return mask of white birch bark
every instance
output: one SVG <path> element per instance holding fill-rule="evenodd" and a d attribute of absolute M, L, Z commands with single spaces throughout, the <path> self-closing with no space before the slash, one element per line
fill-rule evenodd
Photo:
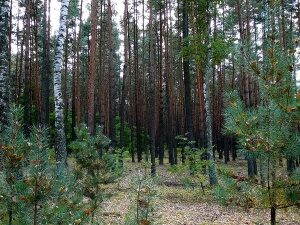
<path fill-rule="evenodd" d="M 8 25 L 9 13 L 10 9 L 8 0 L 2 0 L 0 3 L 0 133 L 2 125 L 6 124 L 9 110 L 8 109 L 9 105 L 8 100 L 9 102 L 8 89 L 8 30 L 9 32 Z"/>
<path fill-rule="evenodd" d="M 57 41 L 55 53 L 54 64 L 54 91 L 55 113 L 55 119 L 56 141 L 55 145 L 56 157 L 56 161 L 61 163 L 61 165 L 66 165 L 67 161 L 66 140 L 64 128 L 64 105 L 62 93 L 62 77 L 61 73 L 62 69 L 63 55 L 64 44 L 66 36 L 66 25 L 68 12 L 68 8 L 70 0 L 62 0 L 61 6 L 60 17 L 60 23 Z"/>

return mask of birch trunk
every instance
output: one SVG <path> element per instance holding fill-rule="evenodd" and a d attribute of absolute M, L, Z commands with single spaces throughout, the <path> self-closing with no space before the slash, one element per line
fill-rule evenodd
<path fill-rule="evenodd" d="M 0 135 L 3 131 L 3 130 L 8 123 L 9 104 L 8 83 L 9 76 L 8 65 L 9 64 L 8 59 L 8 31 L 9 33 L 8 23 L 9 17 L 8 19 L 10 9 L 8 0 L 3 0 L 1 1 L 0 2 Z M 3 160 L 3 155 L 1 152 L 0 157 L 0 170 L 2 170 Z"/>
<path fill-rule="evenodd" d="M 2 0 L 0 3 L 0 133 L 2 130 L 2 125 L 3 125 L 7 124 L 8 110 L 9 105 L 8 84 L 8 30 L 9 32 L 8 25 L 8 17 L 10 8 L 9 5 L 9 1 L 7 0 Z"/>
<path fill-rule="evenodd" d="M 61 75 L 62 68 L 63 54 L 64 44 L 66 36 L 66 25 L 68 12 L 69 0 L 62 0 L 61 6 L 60 17 L 60 24 L 55 53 L 54 64 L 54 92 L 55 114 L 55 119 L 56 141 L 55 145 L 56 157 L 56 161 L 61 163 L 61 165 L 67 165 L 66 136 L 65 138 L 64 123 L 64 105 L 62 93 L 62 73 Z"/>

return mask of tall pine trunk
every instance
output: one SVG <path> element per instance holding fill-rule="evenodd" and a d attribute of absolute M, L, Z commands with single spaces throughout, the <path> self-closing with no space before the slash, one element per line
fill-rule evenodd
<path fill-rule="evenodd" d="M 138 162 L 141 162 L 142 158 L 142 140 L 141 131 L 142 133 L 141 126 L 141 119 L 140 106 L 141 108 L 140 101 L 140 92 L 141 94 L 140 87 L 139 64 L 139 59 L 138 61 L 139 56 L 138 51 L 139 46 L 138 45 L 138 17 L 137 6 L 138 2 L 135 0 L 134 3 L 134 19 L 133 26 L 134 32 L 133 30 L 134 40 L 134 71 L 135 91 L 135 96 L 134 94 L 135 100 L 134 98 L 135 104 L 135 113 L 136 133 L 136 142 L 137 154 Z"/>
<path fill-rule="evenodd" d="M 154 176 L 156 175 L 155 151 L 155 110 L 154 112 L 155 106 L 155 82 L 154 75 L 155 77 L 154 70 L 154 60 L 153 39 L 153 27 L 152 23 L 153 17 L 153 2 L 154 1 L 150 0 L 149 5 L 150 10 L 149 19 L 149 52 L 150 56 L 149 65 L 149 80 L 150 84 L 149 107 L 149 122 L 150 142 L 151 166 L 151 175 Z"/>
<path fill-rule="evenodd" d="M 124 59 L 123 80 L 122 88 L 121 101 L 119 114 L 120 118 L 120 146 L 121 150 L 124 146 L 124 142 L 125 122 L 125 102 L 127 94 L 127 90 L 126 79 L 127 79 L 129 58 L 128 53 L 128 0 L 125 0 L 124 5 L 124 14 L 123 18 L 124 34 Z"/>
<path fill-rule="evenodd" d="M 48 42 L 49 42 L 47 33 L 49 32 L 47 24 L 47 0 L 44 0 L 43 21 L 43 43 L 42 62 L 43 62 L 42 69 L 42 76 L 41 91 L 42 89 L 41 96 L 41 124 L 44 126 L 49 126 L 49 95 L 50 91 L 49 86 L 50 64 L 49 57 L 47 49 Z"/>
<path fill-rule="evenodd" d="M 68 12 L 69 0 L 62 0 L 61 6 L 60 17 L 60 23 L 57 41 L 56 46 L 54 62 L 54 92 L 55 114 L 55 122 L 56 140 L 55 145 L 56 157 L 56 161 L 63 165 L 67 165 L 66 138 L 64 128 L 64 105 L 62 93 L 62 72 L 63 54 L 64 46 L 66 35 L 66 25 Z"/>
<path fill-rule="evenodd" d="M 82 28 L 82 16 L 83 0 L 81 0 L 80 5 L 79 25 L 79 29 L 77 38 L 76 51 L 76 61 L 75 78 L 75 100 L 74 98 L 75 104 L 76 124 L 78 126 L 80 126 L 81 120 L 81 99 L 80 80 L 80 47 Z"/>
<path fill-rule="evenodd" d="M 192 111 L 191 87 L 190 77 L 189 60 L 189 59 L 184 58 L 183 61 L 183 65 L 184 85 L 184 93 L 185 105 L 186 123 L 188 135 L 187 134 L 189 141 L 193 142 L 194 140 L 193 122 Z M 188 4 L 187 0 L 184 0 L 183 3 L 182 13 L 183 19 L 182 27 L 183 39 L 187 38 L 188 36 L 188 15 L 187 10 Z M 192 144 L 192 149 L 194 146 L 194 144 Z"/>
<path fill-rule="evenodd" d="M 95 94 L 95 83 L 96 63 L 96 49 L 97 29 L 97 9 L 98 7 L 97 0 L 92 0 L 91 5 L 91 37 L 90 58 L 90 72 L 88 90 L 88 120 L 88 124 L 89 132 L 93 135 L 95 132 L 95 100 L 94 102 Z"/>
<path fill-rule="evenodd" d="M 211 39 L 210 41 L 211 33 L 210 24 L 211 20 L 210 9 L 210 4 L 209 0 L 207 2 L 207 16 L 206 27 L 207 31 L 206 44 L 208 46 L 206 56 L 205 58 L 204 77 L 205 80 L 203 89 L 205 105 L 206 115 L 206 132 L 207 138 L 208 154 L 208 158 L 211 162 L 209 166 L 209 175 L 210 185 L 218 184 L 216 169 L 214 161 L 213 151 L 212 132 L 212 126 L 211 109 L 210 100 L 208 95 L 207 86 L 208 86 L 211 74 L 211 69 L 212 67 L 210 63 L 211 59 Z"/>
<path fill-rule="evenodd" d="M 158 133 L 159 159 L 159 164 L 161 165 L 163 164 L 164 152 L 164 99 L 163 94 L 164 96 L 163 85 L 163 25 L 162 12 L 164 8 L 164 3 L 160 3 L 162 4 L 160 10 L 159 16 L 160 20 L 160 26 L 159 45 L 159 100 L 159 114 L 158 112 L 159 120 Z"/>
<path fill-rule="evenodd" d="M 24 133 L 26 137 L 29 137 L 29 131 L 31 111 L 30 96 L 30 79 L 31 75 L 30 66 L 30 33 L 31 31 L 30 26 L 31 2 L 32 1 L 28 0 L 26 6 L 26 11 L 25 30 L 26 30 L 25 35 L 25 77 L 24 82 L 25 80 L 24 89 Z"/>
<path fill-rule="evenodd" d="M 113 28 L 112 21 L 112 13 L 111 2 L 112 1 L 108 0 L 108 25 L 109 45 L 109 85 L 110 93 L 109 98 L 110 102 L 109 127 L 109 137 L 111 140 L 111 146 L 114 150 L 116 147 L 116 115 L 115 102 L 116 94 L 115 85 L 116 81 L 115 80 L 114 69 L 114 65 L 113 46 L 114 48 L 113 41 L 113 36 L 112 32 Z"/>

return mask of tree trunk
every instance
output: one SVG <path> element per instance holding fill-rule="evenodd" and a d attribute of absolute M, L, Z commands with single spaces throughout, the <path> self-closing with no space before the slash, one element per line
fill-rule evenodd
<path fill-rule="evenodd" d="M 49 96 L 50 90 L 49 86 L 50 78 L 49 79 L 50 73 L 50 56 L 48 55 L 47 46 L 49 41 L 48 39 L 48 35 L 49 29 L 48 31 L 47 14 L 47 0 L 44 0 L 43 22 L 43 42 L 42 63 L 43 61 L 42 69 L 42 73 L 41 94 L 41 124 L 46 127 L 49 126 Z"/>
<path fill-rule="evenodd" d="M 184 81 L 182 69 L 183 65 L 182 64 L 182 60 L 181 57 L 179 61 L 178 59 L 178 70 L 179 84 L 179 88 L 177 92 L 177 94 L 179 97 L 179 108 L 177 114 L 177 118 L 176 118 L 178 126 L 177 129 L 179 134 L 183 135 L 186 131 L 185 130 L 185 124 L 186 118 L 184 102 L 185 102 L 185 97 L 183 93 L 184 93 Z M 178 30 L 178 49 L 182 50 L 182 41 L 180 33 L 180 23 L 179 19 L 177 24 Z M 184 151 L 184 149 L 183 148 L 181 152 L 182 158 L 182 163 L 185 163 L 185 159 L 186 159 Z M 180 12 L 179 5 L 177 9 L 178 13 L 178 17 L 180 16 L 179 13 Z"/>
<path fill-rule="evenodd" d="M 154 112 L 155 106 L 155 84 L 154 75 L 155 77 L 154 70 L 154 59 L 153 38 L 153 27 L 152 23 L 153 17 L 153 0 L 150 0 L 149 5 L 150 10 L 149 17 L 149 53 L 150 57 L 149 64 L 149 80 L 150 84 L 149 107 L 149 122 L 150 140 L 150 144 L 151 164 L 151 174 L 152 176 L 156 176 L 156 172 L 155 153 L 155 110 Z"/>
<path fill-rule="evenodd" d="M 241 1 L 239 0 L 237 0 L 238 19 L 241 47 L 240 49 L 242 54 L 241 71 L 241 72 L 243 79 L 243 84 L 242 89 L 243 87 L 242 97 L 247 107 L 250 107 L 251 103 L 250 105 L 249 85 L 249 76 L 245 73 L 244 66 L 244 56 L 245 52 L 244 47 L 245 42 L 244 41 L 244 30 L 242 14 L 242 8 Z M 251 179 L 252 178 L 255 176 L 257 170 L 256 167 L 256 163 L 255 158 L 254 158 L 250 156 L 250 157 L 247 158 L 248 164 L 248 175 Z"/>
<path fill-rule="evenodd" d="M 111 146 L 114 150 L 116 147 L 116 124 L 115 119 L 116 121 L 115 102 L 115 92 L 116 94 L 115 87 L 114 64 L 113 47 L 112 28 L 113 30 L 112 23 L 112 13 L 111 2 L 112 1 L 108 0 L 108 20 L 109 50 L 109 71 L 110 99 L 110 108 L 109 125 L 109 129 L 110 133 L 109 137 L 111 140 Z"/>
<path fill-rule="evenodd" d="M 9 7 L 9 2 L 10 1 L 6 0 L 0 2 L 0 135 L 3 130 L 4 126 L 8 124 L 9 102 L 9 98 L 8 81 L 9 77 L 8 76 L 8 37 L 9 33 L 8 35 L 9 28 L 8 30 L 9 12 L 10 8 Z M 1 169 L 2 165 L 0 165 Z"/>
<path fill-rule="evenodd" d="M 98 102 L 99 110 L 98 108 L 99 116 L 99 120 L 101 125 L 104 126 L 105 122 L 105 90 L 104 85 L 105 87 L 104 78 L 104 70 L 103 55 L 104 55 L 102 50 L 103 44 L 104 29 L 103 28 L 103 13 L 104 1 L 102 0 L 100 2 L 100 9 L 99 16 L 100 21 L 99 40 L 99 44 L 98 42 L 99 48 L 98 52 L 99 58 L 99 76 L 98 85 L 99 89 L 98 96 Z"/>
<path fill-rule="evenodd" d="M 276 209 L 273 205 L 271 208 L 271 225 L 276 225 Z"/>
<path fill-rule="evenodd" d="M 95 83 L 96 63 L 96 54 L 97 24 L 97 9 L 98 7 L 97 0 L 92 0 L 91 3 L 91 31 L 90 62 L 90 71 L 88 89 L 88 125 L 89 131 L 93 136 L 95 132 L 95 100 L 94 102 L 95 94 Z"/>
<path fill-rule="evenodd" d="M 30 51 L 30 28 L 31 0 L 28 0 L 26 6 L 26 18 L 25 27 L 26 31 L 25 36 L 25 74 L 24 95 L 24 133 L 26 137 L 29 137 L 29 133 L 30 119 L 31 114 L 30 95 L 30 75 L 31 77 L 30 68 L 30 55 L 29 57 Z"/>
<path fill-rule="evenodd" d="M 63 59 L 64 57 L 63 68 L 63 75 L 62 82 L 63 88 L 62 86 L 63 93 L 62 93 L 64 101 L 64 124 L 66 140 L 66 147 L 68 144 L 68 106 L 69 108 L 68 99 L 69 99 L 68 92 L 68 84 L 67 86 L 68 80 L 68 45 L 69 41 L 68 37 L 69 35 L 68 23 L 67 22 L 66 32 L 66 36 L 64 46 L 64 54 Z"/>
<path fill-rule="evenodd" d="M 80 5 L 79 27 L 78 35 L 77 37 L 76 54 L 76 61 L 75 78 L 75 100 L 74 98 L 75 104 L 76 121 L 76 125 L 79 126 L 80 126 L 81 120 L 81 99 L 80 80 L 80 44 L 81 40 L 82 22 L 82 12 L 83 0 L 81 0 Z"/>
<path fill-rule="evenodd" d="M 167 81 L 166 82 L 166 96 L 167 118 L 167 141 L 169 157 L 169 163 L 172 165 L 176 164 L 175 163 L 174 144 L 175 130 L 173 124 L 174 126 L 174 112 L 175 108 L 174 97 L 174 87 L 173 76 L 171 76 L 172 62 L 172 46 L 173 48 L 172 41 L 173 34 L 172 31 L 172 25 L 171 14 L 169 17 L 169 13 L 171 13 L 171 2 L 166 0 L 166 10 L 165 14 L 167 30 L 165 37 L 165 60 Z M 170 23 L 170 28 L 169 26 Z"/>
<path fill-rule="evenodd" d="M 214 185 L 218 183 L 217 177 L 216 168 L 213 155 L 212 131 L 212 127 L 211 110 L 210 102 L 208 94 L 207 87 L 209 85 L 210 75 L 211 77 L 210 71 L 212 67 L 210 63 L 211 59 L 211 42 L 210 38 L 211 34 L 210 24 L 211 20 L 210 9 L 210 4 L 209 0 L 207 2 L 207 16 L 206 27 L 207 31 L 206 44 L 208 46 L 206 55 L 205 60 L 204 74 L 204 78 L 205 80 L 203 89 L 204 95 L 205 106 L 206 114 L 206 130 L 207 140 L 208 154 L 208 158 L 211 162 L 209 166 L 209 173 L 210 185 Z"/>
<path fill-rule="evenodd" d="M 135 104 L 135 114 L 136 134 L 136 142 L 137 154 L 138 162 L 141 162 L 142 158 L 142 140 L 141 131 L 142 133 L 141 126 L 141 113 L 140 106 L 141 108 L 140 101 L 140 87 L 139 66 L 139 59 L 138 61 L 139 56 L 138 47 L 139 49 L 138 42 L 138 23 L 137 6 L 138 2 L 135 0 L 134 3 L 134 19 L 133 26 L 134 32 L 133 30 L 134 36 L 134 71 L 135 91 L 135 100 L 134 98 Z"/>
<path fill-rule="evenodd" d="M 194 141 L 194 137 L 192 115 L 192 110 L 191 89 L 190 77 L 189 64 L 189 60 L 185 58 L 183 60 L 184 89 L 185 105 L 186 122 L 188 135 L 187 136 L 190 142 Z M 183 0 L 182 12 L 183 20 L 182 27 L 183 39 L 187 38 L 188 36 L 188 23 L 187 4 L 187 0 Z M 194 144 L 190 145 L 193 149 L 194 145 Z"/>
<path fill-rule="evenodd" d="M 127 94 L 127 89 L 126 80 L 128 72 L 128 65 L 129 61 L 128 50 L 128 0 L 125 0 L 124 5 L 123 25 L 124 27 L 124 60 L 123 79 L 122 90 L 121 97 L 121 101 L 119 114 L 120 118 L 120 146 L 118 146 L 122 149 L 124 146 L 124 140 L 125 120 L 125 102 Z"/>
<path fill-rule="evenodd" d="M 281 27 L 282 29 L 280 33 L 281 33 L 281 38 L 283 50 L 285 50 L 287 46 L 286 30 L 285 17 L 286 12 L 285 11 L 285 1 L 283 0 L 281 0 Z"/>
<path fill-rule="evenodd" d="M 128 30 L 128 54 L 128 62 L 129 86 L 129 111 L 130 117 L 129 115 L 130 120 L 129 122 L 131 134 L 130 138 L 131 144 L 131 156 L 132 162 L 135 162 L 135 154 L 134 135 L 134 115 L 133 98 L 132 81 L 132 77 L 131 56 L 131 50 L 130 37 L 130 33 Z"/>
<path fill-rule="evenodd" d="M 12 25 L 13 17 L 12 13 L 13 5 L 13 0 L 10 0 L 9 19 L 8 17 L 9 21 L 8 28 L 9 29 L 8 34 L 8 75 L 9 79 L 10 87 L 13 87 L 13 79 L 11 75 L 12 59 L 12 31 L 13 27 Z M 10 97 L 11 93 L 9 96 L 9 102 L 11 102 Z"/>
<path fill-rule="evenodd" d="M 63 55 L 64 43 L 66 35 L 66 23 L 67 19 L 68 11 L 69 0 L 62 0 L 60 14 L 60 23 L 57 41 L 55 52 L 54 63 L 54 92 L 55 114 L 55 119 L 56 141 L 55 145 L 56 157 L 56 161 L 63 165 L 67 165 L 66 139 L 64 129 L 64 105 L 62 93 L 62 69 Z"/>
<path fill-rule="evenodd" d="M 34 54 L 34 91 L 33 89 L 34 94 L 35 114 L 35 121 L 40 124 L 41 122 L 41 104 L 40 87 L 39 70 L 39 66 L 40 62 L 38 52 L 38 20 L 39 22 L 38 15 L 38 7 L 37 2 L 34 6 L 34 50 L 32 51 L 36 52 Z"/>
<path fill-rule="evenodd" d="M 141 93 L 142 115 L 143 120 L 141 122 L 141 126 L 144 132 L 148 129 L 148 115 L 147 94 L 147 89 L 146 72 L 146 45 L 146 39 L 145 18 L 145 0 L 142 0 L 142 49 L 142 85 Z M 147 146 L 148 146 L 147 137 L 146 135 L 143 135 L 143 146 L 145 153 L 145 159 L 148 163 L 149 159 L 149 150 Z"/>
<path fill-rule="evenodd" d="M 300 36 L 300 1 L 298 0 L 297 1 L 297 10 L 298 14 L 297 12 L 298 19 L 297 17 L 298 27 L 298 36 Z"/>
<path fill-rule="evenodd" d="M 9 28 L 8 24 L 9 18 L 9 10 L 10 12 L 9 4 L 9 0 L 4 0 L 6 1 L 0 1 L 0 136 L 5 129 L 5 125 L 8 125 L 9 103 L 9 97 L 8 82 L 9 76 L 8 63 L 9 65 L 8 58 L 8 44 Z M 4 156 L 1 150 L 0 155 L 0 171 L 4 170 L 3 169 L 3 164 Z"/>
<path fill-rule="evenodd" d="M 163 28 L 162 11 L 164 7 L 164 3 L 160 3 L 162 4 L 161 6 L 159 15 L 160 19 L 160 26 L 159 45 L 159 115 L 159 125 L 158 130 L 159 152 L 159 164 L 163 166 L 164 150 L 164 117 L 163 119 L 164 113 L 163 114 L 164 107 L 164 103 L 163 98 L 164 100 L 163 85 Z"/>

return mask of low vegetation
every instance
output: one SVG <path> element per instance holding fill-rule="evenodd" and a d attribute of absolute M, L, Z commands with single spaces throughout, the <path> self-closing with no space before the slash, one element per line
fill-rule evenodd
<path fill-rule="evenodd" d="M 126 151 L 116 150 L 113 155 L 109 145 L 110 141 L 102 132 L 101 127 L 98 128 L 95 135 L 90 135 L 87 126 L 83 125 L 75 130 L 77 139 L 68 146 L 73 150 L 69 157 L 67 167 L 55 161 L 55 152 L 49 148 L 48 130 L 41 127 L 32 127 L 29 137 L 24 136 L 22 122 L 19 118 L 22 111 L 18 108 L 12 108 L 9 122 L 1 138 L 2 168 L 0 174 L 0 224 L 122 224 L 127 225 L 176 224 L 265 224 L 270 222 L 270 204 L 268 196 L 270 192 L 274 195 L 272 205 L 276 207 L 277 213 L 276 218 L 277 224 L 299 224 L 300 215 L 298 209 L 300 205 L 299 190 L 298 173 L 296 169 L 293 174 L 285 172 L 286 165 L 280 165 L 278 160 L 277 177 L 281 177 L 281 182 L 274 191 L 266 188 L 258 177 L 251 178 L 247 176 L 247 161 L 241 157 L 227 164 L 217 161 L 217 166 L 219 174 L 219 185 L 210 186 L 207 168 L 211 162 L 205 159 L 205 149 L 190 148 L 186 147 L 184 152 L 185 162 L 170 166 L 165 158 L 163 165 L 158 165 L 155 178 L 151 174 L 151 163 L 144 161 L 140 163 L 132 163 Z"/>
<path fill-rule="evenodd" d="M 238 224 L 269 224 L 270 218 L 269 210 L 264 208 L 247 208 L 234 204 L 222 204 L 215 194 L 215 188 L 208 187 L 208 178 L 204 185 L 204 193 L 200 183 L 190 186 L 184 182 L 190 176 L 188 170 L 184 173 L 175 173 L 171 171 L 168 164 L 157 166 L 157 177 L 155 181 L 155 188 L 156 194 L 152 199 L 153 212 L 151 214 L 153 220 L 153 224 L 180 225 L 184 224 L 188 225 L 211 224 L 225 224 L 229 225 Z M 105 189 L 109 192 L 114 193 L 111 198 L 106 201 L 98 213 L 100 224 L 123 224 L 129 216 L 134 217 L 136 201 L 136 186 L 132 182 L 143 168 L 143 165 L 127 161 L 124 164 L 124 174 L 117 182 L 109 184 Z M 292 207 L 278 210 L 277 219 L 277 224 L 295 225 L 299 224 L 300 213 L 298 207 Z M 247 160 L 238 159 L 238 160 L 230 162 L 225 166 L 222 162 L 217 162 L 218 166 L 223 166 L 233 173 L 243 176 L 247 175 Z M 244 194 L 240 192 L 241 197 Z"/>

